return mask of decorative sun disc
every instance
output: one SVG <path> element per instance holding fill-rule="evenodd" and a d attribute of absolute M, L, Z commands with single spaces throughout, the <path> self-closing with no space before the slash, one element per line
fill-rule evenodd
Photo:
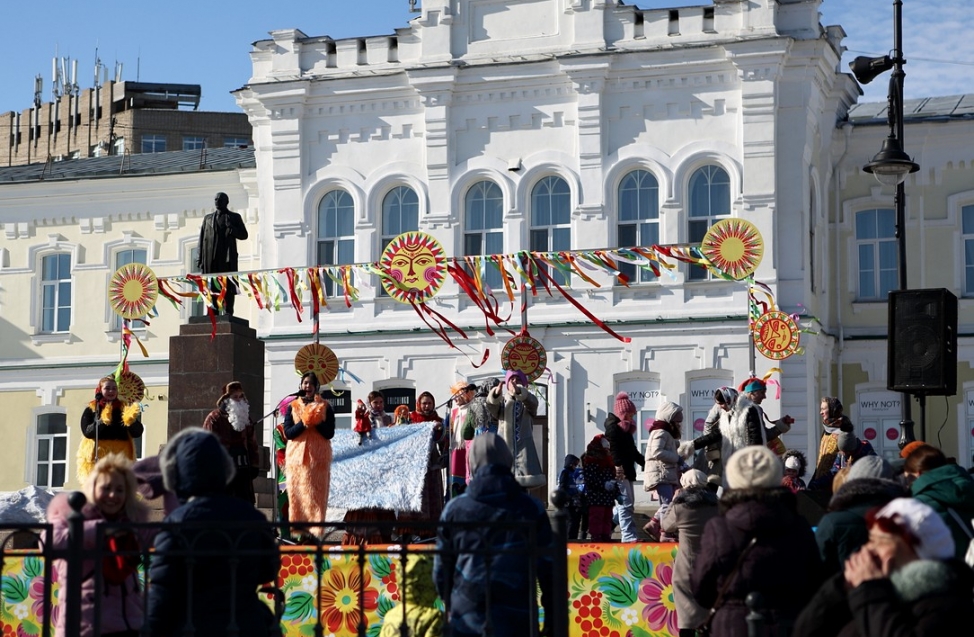
<path fill-rule="evenodd" d="M 756 226 L 750 222 L 739 218 L 727 218 L 719 221 L 710 227 L 701 243 L 700 250 L 709 261 L 719 270 L 737 280 L 744 279 L 755 271 L 762 260 L 764 247 L 762 237 Z"/>
<path fill-rule="evenodd" d="M 800 330 L 792 317 L 780 311 L 772 310 L 763 314 L 756 319 L 752 328 L 756 347 L 761 354 L 767 358 L 775 360 L 783 360 L 798 352 L 800 337 Z"/>
<path fill-rule="evenodd" d="M 117 268 L 109 283 L 108 294 L 111 307 L 119 316 L 125 319 L 134 319 L 144 317 L 155 304 L 158 296 L 158 283 L 155 275 L 149 267 L 144 264 L 136 263 L 131 263 Z"/>
<path fill-rule="evenodd" d="M 140 377 L 131 371 L 123 371 L 120 376 L 117 384 L 118 388 L 118 396 L 120 400 L 126 403 L 133 403 L 140 402 L 145 394 L 145 387 L 144 383 Z"/>
<path fill-rule="evenodd" d="M 392 239 L 383 251 L 379 263 L 380 270 L 388 276 L 382 276 L 381 284 L 391 298 L 404 303 L 422 303 L 433 297 L 438 292 L 446 278 L 446 258 L 441 244 L 431 235 L 421 232 L 405 232 Z"/>
<path fill-rule="evenodd" d="M 331 349 L 326 346 L 318 344 L 310 344 L 302 347 L 295 356 L 294 363 L 296 372 L 302 375 L 310 370 L 315 373 L 320 385 L 328 385 L 336 378 L 339 367 L 338 359 Z"/>
<path fill-rule="evenodd" d="M 526 334 L 520 334 L 507 342 L 502 350 L 501 359 L 502 368 L 506 370 L 522 370 L 530 383 L 540 377 L 546 368 L 547 361 L 546 352 L 542 344 L 532 337 Z"/>

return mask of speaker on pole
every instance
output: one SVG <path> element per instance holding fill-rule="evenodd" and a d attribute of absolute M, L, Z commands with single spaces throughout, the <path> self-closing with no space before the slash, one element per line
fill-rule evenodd
<path fill-rule="evenodd" d="M 889 315 L 888 334 L 888 372 L 887 389 L 894 391 L 922 395 L 955 395 L 957 372 L 957 339 L 958 301 L 956 296 L 946 288 L 915 290 L 902 290 L 890 292 L 888 306 Z"/>

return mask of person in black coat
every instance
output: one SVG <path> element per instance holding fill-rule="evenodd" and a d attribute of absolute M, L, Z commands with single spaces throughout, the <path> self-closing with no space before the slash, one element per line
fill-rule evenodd
<path fill-rule="evenodd" d="M 613 411 L 604 422 L 605 437 L 608 441 L 615 470 L 615 477 L 619 485 L 622 500 L 616 507 L 622 542 L 636 542 L 638 538 L 633 517 L 634 509 L 634 494 L 633 483 L 636 477 L 635 464 L 644 467 L 645 461 L 636 444 L 634 436 L 636 429 L 635 418 L 638 411 L 626 392 L 619 392 L 615 398 Z"/>
<path fill-rule="evenodd" d="M 825 582 L 799 616 L 793 632 L 794 637 L 934 637 L 965 633 L 974 614 L 974 571 L 954 555 L 954 540 L 944 521 L 932 508 L 913 498 L 898 498 L 867 515 L 869 541 L 846 561 L 843 570 Z"/>
<path fill-rule="evenodd" d="M 156 536 L 150 567 L 146 619 L 147 634 L 162 637 L 181 634 L 191 626 L 196 635 L 225 635 L 234 633 L 242 637 L 280 637 L 280 627 L 270 609 L 258 596 L 258 586 L 277 579 L 280 567 L 280 556 L 274 537 L 263 515 L 250 504 L 225 492 L 234 474 L 233 461 L 216 436 L 199 428 L 188 428 L 173 436 L 160 454 L 160 464 L 166 489 L 174 493 L 183 504 L 163 519 L 169 525 Z"/>
<path fill-rule="evenodd" d="M 823 571 L 813 533 L 808 523 L 797 511 L 796 495 L 780 484 L 783 473 L 782 463 L 772 451 L 764 446 L 748 446 L 732 454 L 725 463 L 725 478 L 729 486 L 719 502 L 720 514 L 706 523 L 690 580 L 691 592 L 701 607 L 716 609 L 711 627 L 714 637 L 746 637 L 748 632 L 746 599 L 751 592 L 762 595 L 766 618 L 761 635 L 784 635 L 823 580 Z M 726 587 L 721 602 L 717 604 L 719 592 Z"/>

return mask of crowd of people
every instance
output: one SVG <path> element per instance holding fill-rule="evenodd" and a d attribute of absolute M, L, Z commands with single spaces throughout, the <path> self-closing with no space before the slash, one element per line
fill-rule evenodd
<path fill-rule="evenodd" d="M 719 387 L 701 437 L 684 436 L 682 406 L 661 402 L 647 428 L 645 453 L 636 446 L 637 408 L 625 391 L 614 396 L 612 412 L 581 455 L 567 454 L 557 480 L 569 511 L 568 539 L 610 542 L 616 524 L 623 543 L 645 540 L 678 543 L 673 573 L 673 598 L 681 637 L 705 634 L 735 637 L 749 634 L 748 615 L 760 612 L 762 635 L 940 635 L 974 612 L 974 477 L 938 448 L 920 441 L 905 446 L 894 463 L 882 457 L 856 431 L 837 397 L 821 400 L 822 433 L 812 475 L 804 452 L 786 449 L 780 439 L 794 421 L 787 415 L 772 421 L 761 408 L 768 389 L 762 379 L 750 378 L 737 388 Z M 246 394 L 240 382 L 229 382 L 201 428 L 188 428 L 172 438 L 159 455 L 133 463 L 132 438 L 142 433 L 137 410 L 121 402 L 113 377 L 105 377 L 82 417 L 84 465 L 78 465 L 88 503 L 81 509 L 86 547 L 103 537 L 120 557 L 85 571 L 81 612 L 86 634 L 168 634 L 191 622 L 197 630 L 221 631 L 231 614 L 242 635 L 275 634 L 275 620 L 255 591 L 278 574 L 277 538 L 268 530 L 205 533 L 206 523 L 263 521 L 254 504 L 253 482 L 260 462 Z M 439 416 L 432 392 L 419 393 L 414 411 L 387 415 L 382 392 L 372 391 L 353 414 L 361 445 L 381 438 L 381 428 L 411 423 L 433 423 L 421 511 L 348 510 L 346 522 L 395 520 L 405 539 L 437 541 L 434 558 L 412 556 L 402 564 L 404 578 L 416 587 L 418 607 L 391 617 L 419 634 L 438 634 L 446 624 L 454 635 L 512 634 L 538 614 L 535 587 L 540 587 L 542 608 L 552 599 L 551 528 L 545 505 L 526 490 L 546 483 L 531 428 L 539 403 L 522 372 L 509 371 L 503 380 L 455 383 L 445 417 Z M 300 528 L 297 541 L 320 542 L 325 531 L 335 415 L 313 372 L 301 377 L 298 392 L 282 404 L 290 522 Z M 167 496 L 165 521 L 187 525 L 185 529 L 123 531 L 124 524 L 147 519 L 143 497 Z M 634 519 L 636 466 L 643 468 L 643 489 L 654 492 L 660 505 L 640 534 Z M 59 494 L 47 510 L 57 548 L 67 544 L 69 511 L 67 494 Z M 131 556 L 154 546 L 147 596 Z M 350 526 L 342 543 L 387 542 L 393 538 Z M 191 565 L 177 554 L 188 546 L 207 547 L 213 557 Z M 811 521 L 798 503 L 807 496 L 827 505 L 823 516 Z M 220 549 L 248 547 L 229 575 Z M 186 604 L 187 581 L 206 598 Z M 450 602 L 448 617 L 435 607 L 433 593 Z M 66 582 L 65 562 L 57 561 L 58 575 Z M 508 525 L 498 533 L 487 522 Z M 63 635 L 63 612 L 55 627 Z"/>

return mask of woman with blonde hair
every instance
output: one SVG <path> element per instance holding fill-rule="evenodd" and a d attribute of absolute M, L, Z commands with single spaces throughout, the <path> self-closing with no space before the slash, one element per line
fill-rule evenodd
<path fill-rule="evenodd" d="M 147 529 L 133 530 L 113 527 L 102 534 L 104 545 L 97 548 L 100 525 L 107 523 L 145 522 L 147 517 L 147 509 L 137 491 L 137 480 L 130 460 L 121 454 L 109 453 L 97 461 L 86 478 L 83 492 L 87 500 L 81 510 L 83 517 L 83 543 L 86 554 L 104 555 L 100 567 L 90 558 L 82 563 L 81 616 L 81 637 L 91 637 L 95 635 L 137 637 L 143 622 L 143 594 L 137 573 L 142 551 L 151 546 L 153 533 Z M 65 549 L 68 543 L 69 531 L 68 519 L 71 513 L 67 492 L 61 492 L 49 503 L 46 519 L 53 525 L 53 549 Z M 55 636 L 65 635 L 64 595 L 57 600 L 60 607 L 55 619 Z M 56 559 L 57 581 L 67 582 L 67 561 Z M 97 587 L 101 586 L 101 593 L 95 602 Z M 98 629 L 96 633 L 96 610 Z"/>
<path fill-rule="evenodd" d="M 143 434 L 144 428 L 140 418 L 140 405 L 136 403 L 124 403 L 119 397 L 117 382 L 113 376 L 104 376 L 99 382 L 96 388 L 94 399 L 86 407 L 82 415 L 80 425 L 84 437 L 79 446 L 77 456 L 77 476 L 80 484 L 84 484 L 87 477 L 98 460 L 110 453 L 120 454 L 134 462 L 136 457 L 134 440 Z"/>

